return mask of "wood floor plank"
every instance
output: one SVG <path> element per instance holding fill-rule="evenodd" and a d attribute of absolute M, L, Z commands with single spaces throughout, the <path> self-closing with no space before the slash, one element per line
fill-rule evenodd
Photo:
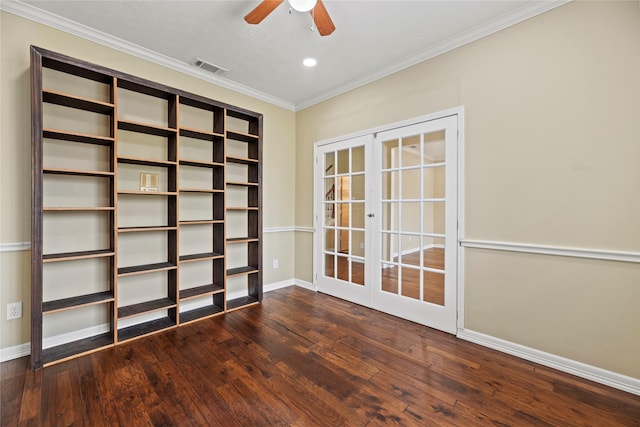
<path fill-rule="evenodd" d="M 91 358 L 87 357 L 77 358 L 76 363 L 79 380 L 78 390 L 82 400 L 82 407 L 86 420 L 85 425 L 89 425 L 99 427 L 107 425 L 104 420 L 103 409 L 101 403 L 101 398 L 91 362 Z"/>
<path fill-rule="evenodd" d="M 186 422 L 190 425 L 215 425 L 213 414 L 193 390 L 183 374 L 184 370 L 190 369 L 190 364 L 186 361 L 181 360 L 178 353 L 173 353 L 177 357 L 170 363 L 163 363 L 158 365 L 153 374 L 158 377 L 155 381 L 157 393 L 166 398 L 170 398 L 175 404 L 180 406 L 181 410 L 186 415 Z M 164 361 L 169 352 L 165 351 L 171 348 L 165 343 L 170 343 L 165 334 L 158 334 L 148 341 L 145 345 L 147 351 L 154 354 Z"/>
<path fill-rule="evenodd" d="M 27 357 L 0 364 L 1 418 L 2 426 L 82 425 L 87 426 L 214 426 L 226 427 L 259 426 L 466 426 L 487 425 L 510 426 L 640 426 L 640 397 L 507 355 L 425 327 L 322 294 L 291 286 L 267 293 L 262 304 L 166 331 L 36 371 L 30 371 Z"/>
<path fill-rule="evenodd" d="M 18 425 L 22 395 L 25 385 L 28 366 L 27 363 L 27 358 L 16 359 L 0 364 L 0 406 L 2 409 L 0 412 L 0 425 L 5 426 L 10 426 Z"/>
<path fill-rule="evenodd" d="M 22 391 L 22 401 L 20 407 L 19 422 L 19 426 L 37 426 L 41 424 L 39 419 L 41 411 L 42 399 L 42 385 L 43 370 L 34 371 L 30 370 L 26 372 L 24 391 Z"/>

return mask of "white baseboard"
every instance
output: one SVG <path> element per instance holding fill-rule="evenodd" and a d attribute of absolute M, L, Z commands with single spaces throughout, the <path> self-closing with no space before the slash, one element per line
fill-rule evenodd
<path fill-rule="evenodd" d="M 269 284 L 264 286 L 263 288 L 263 292 L 269 292 L 274 290 L 292 286 L 295 284 L 295 279 L 288 279 L 286 280 Z"/>
<path fill-rule="evenodd" d="M 458 331 L 457 337 L 489 348 L 521 358 L 583 378 L 637 395 L 640 395 L 640 379 L 627 376 L 563 357 L 555 355 L 481 333 L 466 329 L 462 329 Z"/>
<path fill-rule="evenodd" d="M 30 355 L 30 343 L 21 344 L 14 346 L 5 348 L 0 350 L 0 363 L 11 360 Z"/>
<path fill-rule="evenodd" d="M 317 291 L 316 287 L 313 283 L 309 282 L 299 279 L 294 279 L 294 285 L 313 291 Z"/>

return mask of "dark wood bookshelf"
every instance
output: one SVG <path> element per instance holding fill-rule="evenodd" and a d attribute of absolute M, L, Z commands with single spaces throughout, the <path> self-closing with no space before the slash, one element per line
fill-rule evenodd
<path fill-rule="evenodd" d="M 257 273 L 259 271 L 258 267 L 254 266 L 241 266 L 243 267 L 232 268 L 227 270 L 227 277 Z"/>
<path fill-rule="evenodd" d="M 146 124 L 137 122 L 118 120 L 118 129 L 123 130 L 134 132 L 142 133 L 152 135 L 166 137 L 178 134 L 177 133 L 177 129 L 173 128 L 163 127 Z"/>
<path fill-rule="evenodd" d="M 178 192 L 166 191 L 150 191 L 128 190 L 118 190 L 117 193 L 120 194 L 134 195 L 151 196 L 176 196 Z"/>
<path fill-rule="evenodd" d="M 255 182 L 243 182 L 231 181 L 227 181 L 226 184 L 228 185 L 235 186 L 248 187 L 259 186 L 259 183 Z"/>
<path fill-rule="evenodd" d="M 228 244 L 239 243 L 252 242 L 256 242 L 259 240 L 258 237 L 234 237 L 232 238 L 227 238 L 226 241 Z"/>
<path fill-rule="evenodd" d="M 216 284 L 209 284 L 205 285 L 186 289 L 180 290 L 180 300 L 183 300 L 217 293 L 224 292 L 224 287 Z"/>
<path fill-rule="evenodd" d="M 224 167 L 224 163 L 216 162 L 208 162 L 195 160 L 185 159 L 180 159 L 179 163 L 181 164 L 179 165 L 192 166 L 198 167 L 215 168 Z"/>
<path fill-rule="evenodd" d="M 42 350 L 42 363 L 47 366 L 53 362 L 63 360 L 73 356 L 78 356 L 93 351 L 111 346 L 114 344 L 113 333 L 105 333 L 82 339 L 52 347 Z"/>
<path fill-rule="evenodd" d="M 43 313 L 47 313 L 80 307 L 90 305 L 110 302 L 114 302 L 114 295 L 112 291 L 105 291 L 96 293 L 66 298 L 47 302 L 43 302 Z"/>
<path fill-rule="evenodd" d="M 180 256 L 179 259 L 180 262 L 186 262 L 203 260 L 212 259 L 222 258 L 225 256 L 219 253 L 213 252 L 208 252 L 206 253 L 202 253 L 183 255 Z"/>
<path fill-rule="evenodd" d="M 141 232 L 165 231 L 172 231 L 177 230 L 177 226 L 134 226 L 132 227 L 122 227 L 118 228 L 118 233 Z"/>
<path fill-rule="evenodd" d="M 31 345 L 31 366 L 35 369 L 196 320 L 220 314 L 262 300 L 262 115 L 251 111 L 38 47 L 31 47 L 32 158 Z M 104 234 L 106 218 L 107 248 L 59 253 L 43 253 L 56 237 L 51 231 L 58 226 L 65 227 L 74 213 L 98 234 Z M 43 331 L 62 325 L 70 325 L 69 335 L 79 338 L 86 326 L 69 313 L 82 313 L 81 307 L 107 311 L 106 332 L 43 350 Z M 159 271 L 166 279 L 166 297 L 149 296 L 147 301 L 126 301 L 125 286 L 136 286 L 137 278 L 119 279 Z M 125 255 L 130 242 L 149 238 L 151 243 L 160 238 L 165 252 L 157 263 L 136 265 Z M 45 279 L 45 263 L 63 262 L 71 277 L 65 298 L 45 301 L 43 296 L 52 293 Z M 81 132 L 57 124 L 55 120 L 78 112 L 99 117 L 105 128 Z M 150 168 L 161 168 L 163 191 L 147 192 L 128 185 L 135 173 L 148 172 Z M 98 283 L 84 283 L 74 272 L 98 262 L 108 275 L 106 286 L 97 287 Z M 226 244 L 245 243 L 248 266 L 227 270 Z M 227 303 L 226 279 L 238 275 L 246 276 L 247 297 Z M 210 240 L 210 252 L 196 253 L 195 242 L 186 244 L 189 226 L 201 226 Z M 77 195 L 72 206 L 45 206 L 50 191 Z M 246 203 L 226 208 L 227 191 L 234 187 L 247 187 Z M 127 117 L 129 102 L 162 106 L 162 116 L 137 112 Z M 207 284 L 185 289 L 179 289 L 180 266 L 194 275 L 196 283 Z M 226 168 L 247 168 L 246 182 L 226 181 Z M 65 85 L 53 79 L 43 88 L 43 76 L 46 68 L 65 74 Z M 86 150 L 96 157 L 91 160 L 69 155 L 69 159 L 59 159 L 76 148 Z M 94 193 L 82 198 L 85 181 L 99 190 L 104 201 L 96 202 Z M 227 229 L 239 215 L 247 215 L 247 229 Z M 186 180 L 207 173 L 205 189 Z M 89 248 L 90 239 L 79 235 L 69 236 Z M 157 150 L 141 150 L 142 144 L 157 143 Z M 228 150 L 239 149 L 246 154 L 226 156 Z M 97 145 L 105 148 L 82 147 L 72 143 Z M 94 99 L 77 94 L 101 93 Z M 88 294 L 82 289 L 98 289 L 102 291 Z M 56 179 L 55 174 L 77 178 Z M 183 299 L 186 303 L 181 314 L 179 304 Z M 157 276 L 146 276 L 142 280 L 155 280 Z M 226 239 L 227 232 L 233 236 L 248 236 Z M 189 310 L 189 304 L 202 307 Z M 181 173 L 185 188 L 180 188 Z M 198 219 L 179 220 L 181 216 Z M 185 234 L 177 239 L 183 226 Z"/>
<path fill-rule="evenodd" d="M 108 137 L 77 133 L 54 129 L 43 129 L 43 138 L 46 138 L 59 140 L 98 145 L 109 146 L 113 145 L 115 141 L 113 137 Z"/>
<path fill-rule="evenodd" d="M 53 174 L 68 175 L 77 176 L 108 177 L 112 177 L 115 175 L 114 172 L 108 171 L 97 171 L 81 170 L 71 169 L 49 168 L 43 168 L 43 174 Z"/>
<path fill-rule="evenodd" d="M 115 209 L 114 207 L 106 206 L 100 207 L 102 206 L 95 206 L 97 207 L 89 206 L 86 207 L 80 206 L 76 207 L 43 207 L 42 210 L 44 212 L 54 212 L 77 211 L 81 211 L 79 212 L 86 211 L 88 212 L 93 211 L 114 211 Z"/>
<path fill-rule="evenodd" d="M 179 225 L 195 225 L 214 224 L 224 224 L 224 220 L 208 219 L 204 219 L 202 220 L 184 220 L 180 221 Z"/>
<path fill-rule="evenodd" d="M 226 158 L 227 162 L 245 165 L 254 165 L 260 162 L 258 159 L 245 158 L 232 156 L 227 156 Z"/>
<path fill-rule="evenodd" d="M 254 304 L 259 302 L 258 298 L 250 296 L 244 296 L 239 298 L 238 298 L 227 301 L 227 310 L 232 310 L 240 308 L 249 305 Z"/>
<path fill-rule="evenodd" d="M 163 271 L 177 268 L 176 264 L 169 262 L 163 262 L 159 263 L 155 263 L 142 265 L 138 265 L 118 268 L 118 275 L 121 276 L 129 275 L 146 273 L 159 271 Z"/>
<path fill-rule="evenodd" d="M 79 97 L 64 93 L 45 89 L 42 92 L 42 96 L 43 102 L 88 111 L 105 115 L 113 114 L 114 110 L 114 104 Z"/>
<path fill-rule="evenodd" d="M 199 308 L 183 312 L 180 313 L 180 323 L 187 323 L 196 320 L 208 317 L 224 312 L 224 308 L 216 305 L 212 305 L 206 306 Z"/>
<path fill-rule="evenodd" d="M 227 138 L 243 142 L 254 143 L 258 142 L 260 136 L 247 133 L 240 132 L 228 130 L 226 134 Z"/>
<path fill-rule="evenodd" d="M 224 190 L 219 189 L 215 189 L 195 188 L 180 188 L 179 190 L 180 192 L 203 193 L 224 193 Z"/>
<path fill-rule="evenodd" d="M 176 302 L 168 298 L 163 298 L 122 307 L 118 307 L 118 319 L 123 319 L 129 317 L 136 316 L 141 314 L 155 311 L 165 309 L 172 308 L 176 306 Z"/>
<path fill-rule="evenodd" d="M 145 159 L 141 158 L 125 157 L 119 156 L 117 160 L 120 163 L 139 165 L 148 166 L 156 166 L 158 167 L 175 166 L 178 162 L 162 160 L 154 159 Z"/>
<path fill-rule="evenodd" d="M 182 136 L 209 141 L 214 141 L 218 138 L 224 137 L 224 134 L 222 134 L 195 129 L 180 127 L 180 136 Z"/>
<path fill-rule="evenodd" d="M 235 206 L 233 207 L 227 207 L 226 209 L 229 211 L 257 211 L 261 209 L 257 207 L 249 207 Z"/>
<path fill-rule="evenodd" d="M 159 319 L 154 320 L 119 329 L 117 330 L 118 341 L 124 341 L 139 337 L 153 333 L 171 328 L 176 326 L 176 322 L 172 319 L 168 317 L 164 317 Z"/>
<path fill-rule="evenodd" d="M 101 249 L 99 250 L 82 251 L 48 254 L 43 254 L 42 256 L 43 262 L 49 262 L 62 261 L 74 259 L 87 259 L 92 258 L 107 257 L 112 256 L 116 253 L 111 249 Z"/>

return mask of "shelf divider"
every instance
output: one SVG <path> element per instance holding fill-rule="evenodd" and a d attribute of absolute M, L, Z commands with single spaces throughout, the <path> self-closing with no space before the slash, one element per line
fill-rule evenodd
<path fill-rule="evenodd" d="M 43 302 L 43 312 L 48 313 L 90 305 L 105 303 L 114 301 L 114 293 L 111 291 L 105 291 L 96 293 L 72 297 L 56 300 L 45 302 Z"/>
<path fill-rule="evenodd" d="M 178 267 L 174 264 L 169 262 L 160 262 L 162 263 L 157 263 L 124 267 L 118 268 L 118 276 L 124 276 L 138 274 L 176 269 Z"/>

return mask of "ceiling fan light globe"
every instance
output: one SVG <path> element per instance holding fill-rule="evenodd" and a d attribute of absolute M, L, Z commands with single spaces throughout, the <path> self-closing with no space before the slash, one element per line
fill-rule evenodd
<path fill-rule="evenodd" d="M 289 0 L 290 7 L 295 10 L 299 12 L 307 12 L 311 10 L 316 6 L 317 0 Z"/>

